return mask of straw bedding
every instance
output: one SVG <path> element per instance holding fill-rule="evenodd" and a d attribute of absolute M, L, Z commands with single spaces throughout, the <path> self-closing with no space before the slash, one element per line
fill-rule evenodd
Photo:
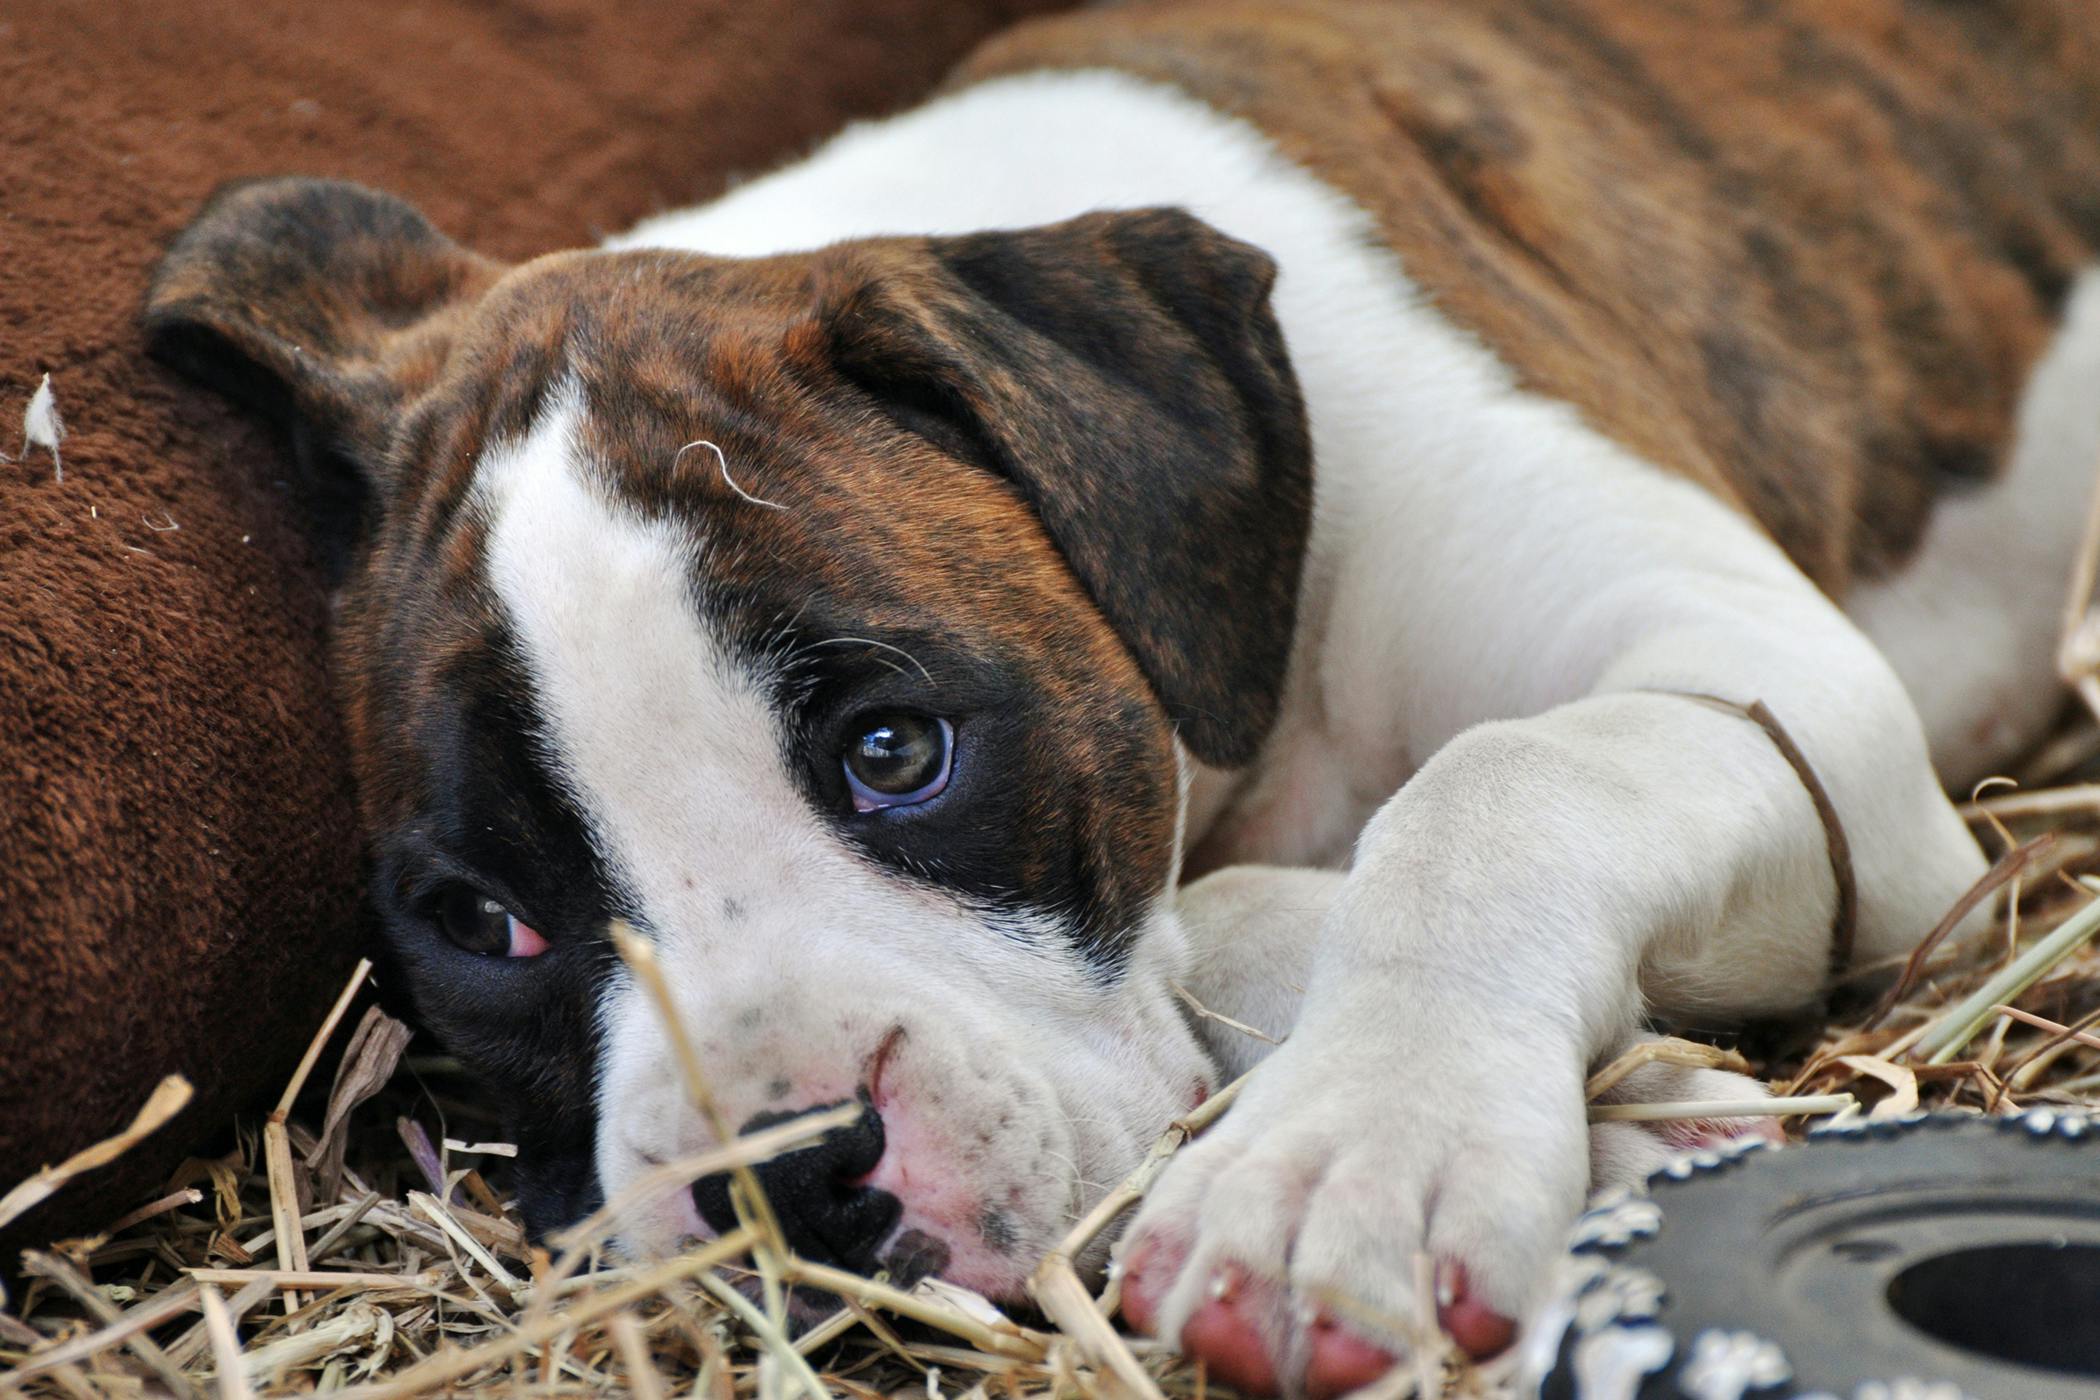
<path fill-rule="evenodd" d="M 601 1253 L 621 1201 L 544 1250 L 528 1245 L 504 1187 L 510 1151 L 455 1064 L 422 1048 L 376 1007 L 353 1010 L 358 971 L 273 1114 L 237 1125 L 219 1155 L 190 1158 L 146 1200 L 98 1233 L 31 1253 L 0 1319 L 1 1393 L 14 1386 L 31 1395 L 281 1395 L 323 1390 L 378 1398 L 489 1386 L 499 1393 L 757 1396 L 911 1394 L 1204 1393 L 1204 1377 L 1147 1342 L 1117 1337 L 1087 1289 L 1055 1254 L 1035 1276 L 1039 1309 L 1007 1309 L 935 1283 L 904 1293 L 796 1261 L 779 1250 L 754 1178 L 743 1178 L 744 1227 L 701 1253 L 656 1264 L 624 1264 Z M 1826 1023 L 1749 1037 L 1742 1048 L 1782 1095 L 1851 1097 L 1856 1112 L 1901 1113 L 1919 1105 L 2000 1114 L 2039 1104 L 2100 1105 L 2100 953 L 2078 937 L 2100 922 L 2100 905 L 2078 875 L 2100 869 L 2100 785 L 2064 781 L 1989 793 L 1967 811 L 2002 857 L 1982 887 L 2005 911 L 1986 933 L 1963 942 L 1926 937 L 1906 966 L 1864 970 L 1858 980 L 1887 986 L 1878 1000 L 1858 991 Z M 1433 1352 L 1390 1384 L 1404 1394 L 1423 1381 L 1457 1396 L 1506 1393 L 1503 1368 L 1472 1370 Z M 672 1167 L 687 1179 L 762 1159 L 824 1129 L 815 1121 L 784 1126 Z M 1151 1161 L 1066 1241 L 1072 1251 L 1138 1196 L 1196 1122 L 1168 1127 Z M 2100 730 L 2080 722 L 2041 755 L 2035 774 L 2060 780 L 2100 761 Z M 787 1288 L 829 1319 L 792 1340 L 773 1322 Z M 646 985 L 655 984 L 646 949 L 623 936 L 621 949 Z M 686 1059 L 687 1087 L 704 1110 L 709 1103 L 704 1067 Z M 2031 985 L 1963 1004 L 2009 973 Z M 0 1200 L 0 1221 L 23 1193 Z M 1203 1112 L 1230 1108 L 1221 1094 Z"/>

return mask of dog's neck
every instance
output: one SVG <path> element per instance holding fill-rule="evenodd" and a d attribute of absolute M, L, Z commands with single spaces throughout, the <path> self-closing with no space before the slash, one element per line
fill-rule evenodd
<path fill-rule="evenodd" d="M 852 127 L 801 161 L 733 189 L 712 203 L 650 220 L 609 242 L 609 247 L 669 247 L 734 256 L 755 256 L 813 248 L 848 238 L 894 234 L 953 234 L 1051 223 L 1099 209 L 1181 205 L 1229 231 L 1254 221 L 1262 196 L 1266 142 L 1248 126 L 1245 146 L 1223 147 L 1216 138 L 1220 115 L 1184 96 L 1122 74 L 1099 71 L 1040 74 L 980 84 L 897 116 Z"/>

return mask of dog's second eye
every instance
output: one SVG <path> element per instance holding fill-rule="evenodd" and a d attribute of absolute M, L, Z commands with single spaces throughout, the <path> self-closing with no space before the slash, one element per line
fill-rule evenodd
<path fill-rule="evenodd" d="M 446 937 L 462 950 L 484 956 L 533 957 L 547 950 L 547 943 L 539 933 L 508 912 L 500 903 L 469 887 L 459 886 L 448 892 L 440 905 L 439 919 Z"/>
<path fill-rule="evenodd" d="M 842 760 L 855 811 L 864 812 L 925 802 L 946 788 L 951 766 L 952 730 L 948 720 L 906 712 L 880 712 L 863 716 L 855 725 Z"/>

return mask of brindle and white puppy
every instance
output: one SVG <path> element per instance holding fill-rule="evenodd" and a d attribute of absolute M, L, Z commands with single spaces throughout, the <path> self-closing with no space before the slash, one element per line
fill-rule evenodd
<path fill-rule="evenodd" d="M 1667 1149 L 1661 1136 L 1585 1125 L 1582 1076 L 1658 1015 L 1701 1024 L 1803 1007 L 1822 988 L 1849 883 L 1856 959 L 1908 948 L 1983 866 L 1940 786 L 1989 772 L 2050 722 L 2054 610 L 2100 433 L 2100 15 L 2079 2 L 1400 0 L 1387 4 L 1137 5 L 1026 26 L 977 57 L 945 96 L 609 247 L 502 267 L 460 250 L 395 200 L 341 184 L 274 181 L 222 193 L 169 254 L 148 309 L 161 352 L 281 411 L 308 462 L 348 465 L 371 507 L 341 608 L 340 668 L 389 942 L 418 1010 L 515 1111 L 526 1214 L 543 1231 L 709 1136 L 682 1098 L 662 1027 L 603 937 L 617 915 L 651 938 L 734 1123 L 860 1100 L 859 1126 L 770 1170 L 799 1248 L 1014 1295 L 1037 1255 L 1179 1114 L 1264 1047 L 1189 1017 L 1178 990 L 1288 1037 L 1220 1125 L 1172 1166 L 1131 1230 L 1131 1312 L 1244 1386 L 1332 1390 L 1377 1372 L 1418 1308 L 1416 1258 L 1441 1261 L 1440 1315 L 1474 1349 L 1503 1343 L 1594 1175 L 1637 1175 Z M 654 1201 L 627 1222 L 626 1246 L 656 1252 L 725 1225 L 726 1193 L 710 1182 Z M 1641 1085 L 1650 1098 L 1740 1097 L 1743 1083 L 1669 1070 Z M 1800 768 L 1738 708 L 1762 700 L 1806 757 Z"/>

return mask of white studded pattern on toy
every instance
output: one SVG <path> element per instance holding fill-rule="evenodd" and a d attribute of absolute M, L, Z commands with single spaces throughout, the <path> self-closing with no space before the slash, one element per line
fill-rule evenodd
<path fill-rule="evenodd" d="M 1666 1291 L 1663 1281 L 1652 1272 L 1632 1266 L 1612 1268 L 1588 1287 L 1575 1303 L 1575 1319 L 1578 1329 L 1586 1334 L 1622 1320 L 1651 1320 L 1659 1313 Z"/>
<path fill-rule="evenodd" d="M 1679 1388 L 1696 1400 L 1740 1400 L 1748 1390 L 1779 1385 L 1791 1376 L 1790 1366 L 1778 1345 L 1747 1332 L 1707 1329 L 1695 1339 L 1690 1358 L 1679 1375 Z"/>
<path fill-rule="evenodd" d="M 1609 1328 L 1582 1339 L 1574 1349 L 1573 1360 L 1577 1394 L 1584 1400 L 1634 1400 L 1643 1379 L 1664 1367 L 1676 1350 L 1669 1332 L 1658 1326 L 1634 1328 Z"/>
<path fill-rule="evenodd" d="M 1571 1234 L 1571 1244 L 1576 1247 L 1588 1245 L 1623 1246 L 1635 1239 L 1655 1235 L 1662 1222 L 1662 1210 L 1656 1203 L 1646 1198 L 1630 1198 L 1613 1205 L 1593 1209 L 1578 1220 Z"/>

